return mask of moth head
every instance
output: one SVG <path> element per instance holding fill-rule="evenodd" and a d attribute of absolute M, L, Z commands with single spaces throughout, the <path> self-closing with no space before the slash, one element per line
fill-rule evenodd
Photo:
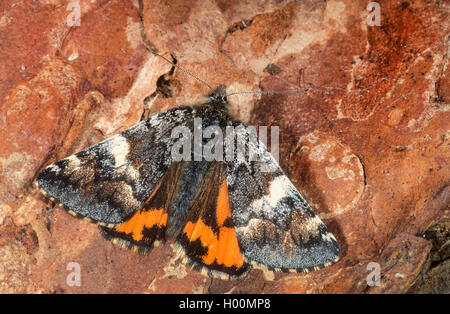
<path fill-rule="evenodd" d="M 208 97 L 210 102 L 214 104 L 221 105 L 223 105 L 224 106 L 228 104 L 226 92 L 226 87 L 225 85 L 221 85 L 215 89 Z"/>

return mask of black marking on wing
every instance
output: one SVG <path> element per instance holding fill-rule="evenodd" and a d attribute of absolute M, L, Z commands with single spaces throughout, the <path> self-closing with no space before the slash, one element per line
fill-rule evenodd
<path fill-rule="evenodd" d="M 261 264 L 271 269 L 289 270 L 317 269 L 330 264 L 338 260 L 340 255 L 339 245 L 331 233 L 315 214 L 284 173 L 262 143 L 258 141 L 252 149 L 256 150 L 261 158 L 273 171 L 269 172 L 261 171 L 261 163 L 257 161 L 250 161 L 246 160 L 226 162 L 226 170 L 232 210 L 232 216 L 240 247 L 247 260 Z M 249 129 L 242 125 L 240 137 L 248 136 Z"/>
<path fill-rule="evenodd" d="M 120 223 L 127 219 L 138 209 L 151 193 L 171 164 L 171 148 L 175 139 L 171 139 L 171 132 L 175 126 L 185 126 L 192 129 L 193 125 L 192 109 L 188 107 L 178 107 L 154 116 L 115 136 L 55 163 L 42 170 L 37 177 L 38 184 L 48 195 L 56 201 L 62 203 L 77 214 L 103 223 Z"/>

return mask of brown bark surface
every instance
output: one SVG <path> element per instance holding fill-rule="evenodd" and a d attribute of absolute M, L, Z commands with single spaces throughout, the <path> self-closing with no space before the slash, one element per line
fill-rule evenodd
<path fill-rule="evenodd" d="M 449 1 L 380 1 L 381 26 L 369 26 L 366 20 L 369 12 L 364 1 L 233 1 L 212 0 L 180 1 L 144 1 L 143 23 L 147 37 L 160 53 L 215 87 L 226 83 L 229 92 L 260 90 L 307 90 L 302 94 L 238 95 L 229 98 L 234 114 L 250 125 L 280 126 L 280 166 L 338 239 L 342 250 L 342 259 L 334 266 L 306 274 L 273 273 L 254 268 L 245 279 L 230 282 L 207 278 L 184 266 L 176 257 L 171 242 L 157 248 L 145 257 L 113 245 L 102 238 L 95 225 L 74 218 L 42 196 L 31 186 L 36 174 L 43 167 L 134 125 L 142 118 L 179 105 L 196 103 L 209 91 L 207 87 L 147 51 L 141 40 L 138 1 L 82 1 L 80 26 L 68 26 L 68 1 L 25 1 L 1 0 L 0 9 L 0 293 L 121 293 L 358 293 L 449 292 L 449 242 L 450 160 Z M 68 286 L 66 281 L 70 261 L 81 265 L 81 286 Z M 380 286 L 368 286 L 370 262 L 379 263 L 381 271 Z"/>

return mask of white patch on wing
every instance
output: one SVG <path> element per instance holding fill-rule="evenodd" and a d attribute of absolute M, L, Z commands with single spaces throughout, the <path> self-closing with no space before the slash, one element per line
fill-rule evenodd
<path fill-rule="evenodd" d="M 313 235 L 317 235 L 319 232 L 319 226 L 322 225 L 323 225 L 323 223 L 318 216 L 313 216 L 315 217 L 310 218 L 305 221 L 304 222 L 304 226 L 305 228 L 308 232 L 309 233 Z"/>
<path fill-rule="evenodd" d="M 251 237 L 253 233 L 260 229 L 261 224 L 261 220 L 257 218 L 251 218 L 245 226 L 239 227 L 236 228 L 236 232 L 245 236 L 246 237 Z"/>
<path fill-rule="evenodd" d="M 72 169 L 78 168 L 80 166 L 81 162 L 79 158 L 75 155 L 72 155 L 68 157 L 65 159 L 69 161 L 69 165 L 68 166 Z"/>
<path fill-rule="evenodd" d="M 60 167 L 55 164 L 52 164 L 46 167 L 46 169 L 47 169 L 54 172 L 59 172 L 61 170 Z"/>
<path fill-rule="evenodd" d="M 322 240 L 330 242 L 336 241 L 336 240 L 332 233 L 328 232 L 329 233 L 322 234 Z"/>
<path fill-rule="evenodd" d="M 109 153 L 114 157 L 115 161 L 115 167 L 119 167 L 127 163 L 127 156 L 129 152 L 129 146 L 128 142 L 126 138 L 120 135 L 116 135 L 118 136 L 113 137 L 108 144 L 109 149 Z"/>
<path fill-rule="evenodd" d="M 263 206 L 267 206 L 267 205 L 271 208 L 275 208 L 278 202 L 287 196 L 291 194 L 292 185 L 289 179 L 284 175 L 282 175 L 277 177 L 270 183 L 269 192 L 268 194 L 257 200 L 252 203 L 251 207 L 255 210 L 263 209 Z"/>
<path fill-rule="evenodd" d="M 319 217 L 317 216 L 314 217 L 309 219 L 305 221 L 305 225 L 308 230 L 317 230 L 319 226 L 319 225 L 323 224 Z"/>

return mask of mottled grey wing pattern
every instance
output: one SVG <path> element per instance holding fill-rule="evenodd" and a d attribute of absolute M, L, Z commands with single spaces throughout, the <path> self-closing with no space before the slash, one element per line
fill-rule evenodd
<path fill-rule="evenodd" d="M 171 138 L 171 132 L 175 126 L 186 126 L 192 129 L 193 125 L 192 109 L 188 107 L 180 107 L 172 109 L 151 117 L 129 129 L 106 140 L 48 166 L 38 174 L 37 179 L 39 186 L 47 196 L 64 205 L 76 214 L 104 224 L 117 224 L 122 222 L 138 209 L 149 196 L 170 166 L 172 162 L 171 155 L 171 148 L 176 140 Z"/>
<path fill-rule="evenodd" d="M 261 162 L 244 160 L 226 161 L 226 168 L 232 216 L 240 247 L 244 256 L 248 261 L 264 265 L 272 269 L 306 271 L 320 268 L 336 261 L 340 255 L 340 251 L 337 241 L 299 193 L 261 142 L 257 141 L 247 141 L 247 149 L 254 150 L 260 157 Z M 249 138 L 250 129 L 242 124 L 236 130 L 236 139 Z M 273 171 L 267 172 L 262 170 L 268 166 Z"/>

